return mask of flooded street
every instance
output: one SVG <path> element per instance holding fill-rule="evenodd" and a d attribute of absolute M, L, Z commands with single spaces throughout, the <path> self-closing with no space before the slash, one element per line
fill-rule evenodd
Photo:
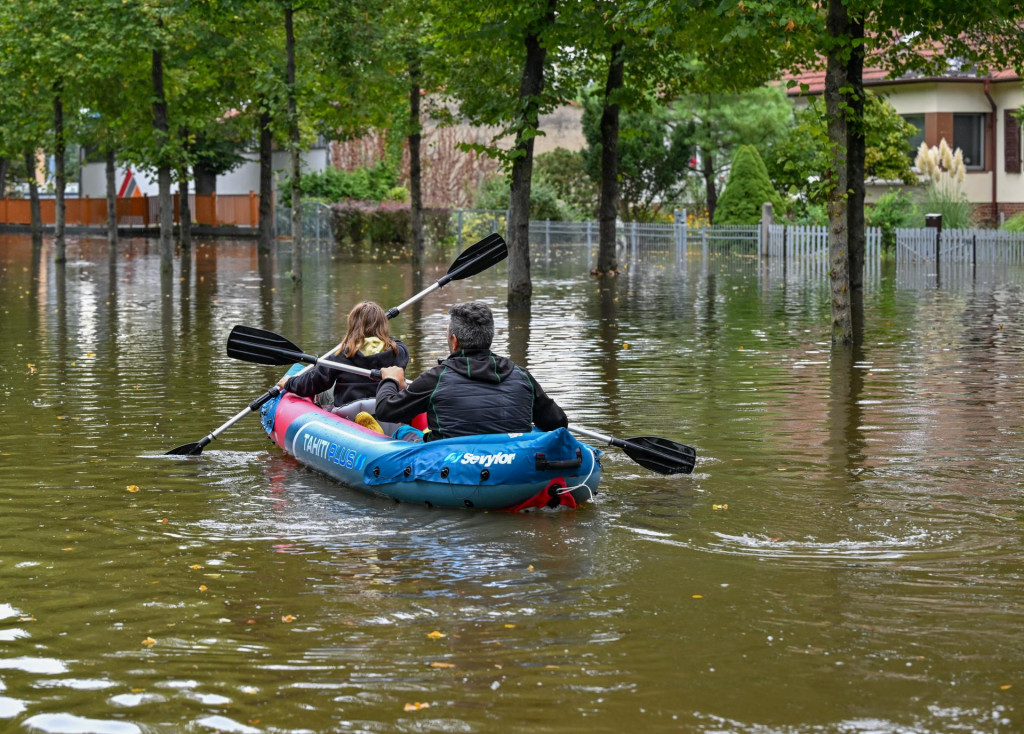
<path fill-rule="evenodd" d="M 587 275 L 586 254 L 564 253 L 533 263 L 534 299 L 529 315 L 507 312 L 505 263 L 428 296 L 390 323 L 413 354 L 409 372 L 418 375 L 444 356 L 448 306 L 482 298 L 496 311 L 495 349 L 527 367 L 575 423 L 620 437 L 661 436 L 697 447 L 695 473 L 661 477 L 606 446 L 600 495 L 576 512 L 498 513 L 428 509 L 363 495 L 304 468 L 270 443 L 254 415 L 239 422 L 194 458 L 162 454 L 205 435 L 245 408 L 285 371 L 227 359 L 226 336 L 239 323 L 277 331 L 311 353 L 323 354 L 342 339 L 347 310 L 360 299 L 395 307 L 442 276 L 456 252 L 441 253 L 419 278 L 406 263 L 310 252 L 301 293 L 293 293 L 287 247 L 262 263 L 251 242 L 206 242 L 162 278 L 155 241 L 126 240 L 112 256 L 103 239 L 71 239 L 67 266 L 54 266 L 51 244 L 35 257 L 27 236 L 0 237 L 0 731 L 59 732 L 621 732 L 1014 732 L 1024 730 L 1024 271 L 926 273 L 882 268 L 864 290 L 863 345 L 846 356 L 830 353 L 827 284 L 763 269 L 750 257 L 639 264 L 604 282 Z"/>

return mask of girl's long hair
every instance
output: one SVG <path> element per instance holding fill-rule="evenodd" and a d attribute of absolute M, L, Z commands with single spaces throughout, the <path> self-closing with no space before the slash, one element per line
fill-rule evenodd
<path fill-rule="evenodd" d="M 357 352 L 367 338 L 376 337 L 384 343 L 384 348 L 392 350 L 397 355 L 398 347 L 394 340 L 390 335 L 389 321 L 383 308 L 375 302 L 367 301 L 358 303 L 349 312 L 347 320 L 347 332 L 342 343 L 340 351 L 343 356 L 350 358 Z"/>

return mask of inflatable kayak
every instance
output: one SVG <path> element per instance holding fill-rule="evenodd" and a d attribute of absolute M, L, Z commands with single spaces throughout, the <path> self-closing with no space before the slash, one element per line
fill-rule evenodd
<path fill-rule="evenodd" d="M 600 451 L 577 440 L 567 429 L 521 434 L 491 434 L 413 443 L 389 437 L 317 407 L 313 401 L 285 392 L 261 407 L 262 423 L 271 440 L 299 462 L 348 486 L 371 494 L 432 507 L 518 511 L 542 508 L 574 508 L 596 496 L 600 477 Z"/>

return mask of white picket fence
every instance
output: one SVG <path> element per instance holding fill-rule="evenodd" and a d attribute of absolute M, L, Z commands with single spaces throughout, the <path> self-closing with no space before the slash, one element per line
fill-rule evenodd
<path fill-rule="evenodd" d="M 934 228 L 919 229 L 896 229 L 896 258 L 901 263 L 926 262 L 937 262 L 955 264 L 976 264 L 1000 266 L 1019 265 L 1024 264 L 1024 233 L 985 229 L 949 229 L 940 231 Z"/>
<path fill-rule="evenodd" d="M 797 278 L 826 276 L 830 268 L 828 228 L 824 226 L 807 226 L 803 225 L 791 226 L 773 224 L 768 226 L 768 240 L 766 244 L 765 253 L 773 270 L 782 269 L 787 276 Z M 882 229 L 873 227 L 866 230 L 865 276 L 872 277 L 879 271 L 882 252 Z"/>

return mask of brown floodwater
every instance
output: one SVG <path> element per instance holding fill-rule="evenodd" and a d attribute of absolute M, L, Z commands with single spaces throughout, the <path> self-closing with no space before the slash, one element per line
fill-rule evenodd
<path fill-rule="evenodd" d="M 284 371 L 228 360 L 225 339 L 237 322 L 273 329 L 315 354 L 339 342 L 348 308 L 360 299 L 395 307 L 443 275 L 455 252 L 439 254 L 421 277 L 385 256 L 309 252 L 300 293 L 291 286 L 287 248 L 262 262 L 249 242 L 205 242 L 162 277 L 155 241 L 129 240 L 111 255 L 102 239 L 72 239 L 67 266 L 55 266 L 50 242 L 35 255 L 27 236 L 3 235 L 0 246 L 0 730 L 36 732 L 619 732 L 1011 732 L 1024 730 L 1024 514 L 1024 271 L 876 270 L 864 292 L 863 344 L 849 353 L 831 353 L 825 283 L 743 257 L 638 263 L 605 283 L 587 275 L 586 256 L 553 250 L 551 261 L 533 262 L 534 298 L 529 315 L 505 310 L 505 264 L 426 296 L 391 323 L 413 353 L 413 373 L 443 357 L 446 309 L 457 300 L 484 299 L 496 309 L 496 348 L 527 366 L 576 423 L 620 437 L 657 435 L 696 446 L 700 462 L 692 476 L 659 476 L 609 448 L 599 497 L 579 510 L 518 515 L 429 509 L 368 497 L 297 465 L 269 442 L 253 416 L 233 426 L 196 458 L 164 457 L 164 451 L 201 438 L 240 411 Z"/>

